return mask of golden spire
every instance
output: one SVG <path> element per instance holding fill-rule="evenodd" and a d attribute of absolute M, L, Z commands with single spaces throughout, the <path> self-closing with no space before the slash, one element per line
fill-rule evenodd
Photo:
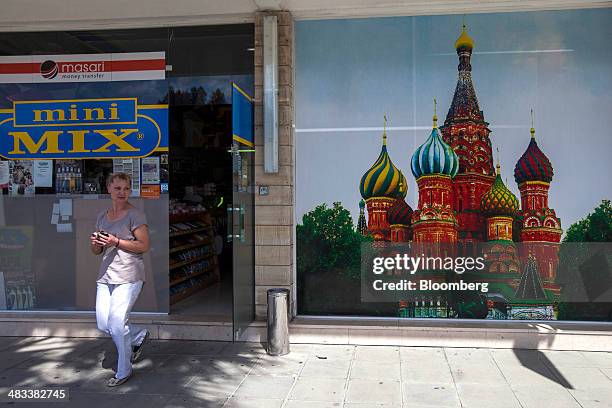
<path fill-rule="evenodd" d="M 438 120 L 437 113 L 437 102 L 435 97 L 434 100 L 434 108 L 433 123 L 433 127 L 434 129 L 438 127 L 437 120 Z"/>
<path fill-rule="evenodd" d="M 465 48 L 471 50 L 474 48 L 474 42 L 471 37 L 467 34 L 467 26 L 465 22 L 465 14 L 463 17 L 462 30 L 460 35 L 456 41 L 455 43 L 455 47 L 456 49 Z"/>
<path fill-rule="evenodd" d="M 530 130 L 531 136 L 534 140 L 535 139 L 535 135 L 534 120 L 534 116 L 533 109 L 531 109 L 531 119 L 532 125 Z"/>
<path fill-rule="evenodd" d="M 386 132 L 387 120 L 386 114 L 384 114 L 384 120 L 383 137 L 383 145 L 386 145 L 387 136 Z"/>
<path fill-rule="evenodd" d="M 500 156 L 499 152 L 499 148 L 496 148 L 497 154 L 496 172 L 497 175 L 500 175 L 501 173 L 500 159 L 499 156 Z"/>

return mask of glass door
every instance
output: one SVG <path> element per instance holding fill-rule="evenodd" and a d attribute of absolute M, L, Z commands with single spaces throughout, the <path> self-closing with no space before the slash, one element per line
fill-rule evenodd
<path fill-rule="evenodd" d="M 255 153 L 253 138 L 253 99 L 237 85 L 233 82 L 232 91 L 232 123 L 233 133 L 231 153 L 232 157 L 233 179 L 233 201 L 228 210 L 228 239 L 233 242 L 233 335 L 234 341 L 238 341 L 246 328 L 254 319 L 255 314 L 254 297 L 254 162 Z"/>

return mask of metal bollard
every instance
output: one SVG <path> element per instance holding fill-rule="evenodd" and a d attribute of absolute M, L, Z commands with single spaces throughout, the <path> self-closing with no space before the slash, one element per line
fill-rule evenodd
<path fill-rule="evenodd" d="M 289 289 L 276 288 L 267 290 L 267 300 L 268 304 L 267 315 L 267 342 L 268 346 L 267 353 L 273 356 L 287 355 L 290 351 L 288 324 L 288 301 Z"/>

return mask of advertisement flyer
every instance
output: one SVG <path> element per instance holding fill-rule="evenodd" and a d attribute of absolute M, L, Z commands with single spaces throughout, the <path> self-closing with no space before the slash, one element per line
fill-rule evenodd
<path fill-rule="evenodd" d="M 1 161 L 0 162 L 0 188 L 7 188 L 9 185 L 9 162 L 4 160 L 3 160 Z"/>
<path fill-rule="evenodd" d="M 53 160 L 34 160 L 33 162 L 34 172 L 33 176 L 34 184 L 39 187 L 52 187 L 53 180 L 52 176 L 53 170 Z"/>
<path fill-rule="evenodd" d="M 56 178 L 56 182 L 55 189 L 57 194 L 78 194 L 82 192 L 83 184 L 82 160 L 56 160 L 55 166 Z"/>
<path fill-rule="evenodd" d="M 159 184 L 160 180 L 160 161 L 159 157 L 156 156 L 152 157 L 147 157 L 142 159 L 142 184 Z"/>
<path fill-rule="evenodd" d="M 113 159 L 113 172 L 116 173 L 121 172 L 125 173 L 131 177 L 132 183 L 132 189 L 131 196 L 136 197 L 140 196 L 140 159 Z"/>
<path fill-rule="evenodd" d="M 147 185 L 143 184 L 141 190 L 141 197 L 146 198 L 159 198 L 161 193 L 160 185 L 159 184 L 155 185 Z"/>
<path fill-rule="evenodd" d="M 32 171 L 32 160 L 15 160 L 9 162 L 10 182 L 9 195 L 18 196 L 34 196 L 35 188 Z"/>

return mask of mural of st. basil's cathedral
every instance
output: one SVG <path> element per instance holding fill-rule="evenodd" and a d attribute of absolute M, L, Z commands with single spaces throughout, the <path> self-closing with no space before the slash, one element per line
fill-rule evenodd
<path fill-rule="evenodd" d="M 474 316 L 495 319 L 555 319 L 560 287 L 556 282 L 559 245 L 562 233 L 560 220 L 548 204 L 548 190 L 553 177 L 553 168 L 548 158 L 537 145 L 533 124 L 528 146 L 515 165 L 514 176 L 520 192 L 520 203 L 503 182 L 499 163 L 494 167 L 489 125 L 480 109 L 471 76 L 471 58 L 474 45 L 464 26 L 455 46 L 459 60 L 457 84 L 452 102 L 443 125 L 439 128 L 435 112 L 431 132 L 425 142 L 412 154 L 411 169 L 418 187 L 418 206 L 414 210 L 406 203 L 407 183 L 403 172 L 393 164 L 386 146 L 386 128 L 382 136 L 382 146 L 379 157 L 361 178 L 360 191 L 362 198 L 357 228 L 363 234 L 372 236 L 375 241 L 451 244 L 462 256 L 476 256 L 477 248 L 486 254 L 486 269 L 472 277 L 489 283 L 489 291 L 482 303 L 484 311 Z M 410 317 L 471 317 L 451 309 L 455 304 L 442 294 L 427 293 L 419 298 L 400 303 L 400 315 Z"/>

